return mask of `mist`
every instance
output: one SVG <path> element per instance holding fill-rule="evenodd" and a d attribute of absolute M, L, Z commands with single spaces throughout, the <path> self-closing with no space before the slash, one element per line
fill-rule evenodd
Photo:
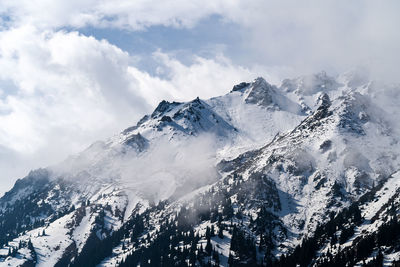
<path fill-rule="evenodd" d="M 199 187 L 205 185 L 218 179 L 218 175 L 215 168 L 216 162 L 215 136 L 207 134 L 203 134 L 195 138 L 189 138 L 180 142 L 161 140 L 151 145 L 150 150 L 138 157 L 131 157 L 128 155 L 126 160 L 121 160 L 121 181 L 131 187 L 140 188 L 144 195 L 156 202 L 168 198 L 174 194 L 178 197 Z"/>
<path fill-rule="evenodd" d="M 118 183 L 128 194 L 132 193 L 137 194 L 147 201 L 156 203 L 171 197 L 178 198 L 193 190 L 218 180 L 219 175 L 216 170 L 216 137 L 211 134 L 202 134 L 195 137 L 178 137 L 174 139 L 161 138 L 151 143 L 146 151 L 140 152 L 125 145 L 108 146 L 105 142 L 96 142 L 83 152 L 75 156 L 70 157 L 65 161 L 50 168 L 54 179 L 61 178 L 74 182 L 79 186 L 85 187 L 88 183 L 105 181 Z"/>

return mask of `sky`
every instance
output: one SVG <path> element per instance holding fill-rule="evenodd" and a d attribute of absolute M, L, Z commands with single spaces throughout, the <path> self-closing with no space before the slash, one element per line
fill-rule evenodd
<path fill-rule="evenodd" d="M 284 78 L 313 73 L 324 70 L 333 76 L 359 66 L 368 70 L 372 78 L 396 83 L 400 81 L 400 63 L 399 1 L 340 0 L 336 1 L 206 0 L 165 0 L 161 1 L 125 0 L 1 0 L 0 5 L 0 195 L 11 188 L 16 179 L 24 177 L 30 170 L 58 163 L 71 154 L 79 152 L 95 141 L 105 139 L 134 124 L 144 115 L 151 112 L 160 100 L 188 101 L 196 97 L 207 98 L 227 93 L 234 84 L 262 76 L 272 83 L 278 84 Z"/>

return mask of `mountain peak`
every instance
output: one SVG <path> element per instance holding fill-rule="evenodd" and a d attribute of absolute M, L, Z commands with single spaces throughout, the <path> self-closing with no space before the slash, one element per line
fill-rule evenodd
<path fill-rule="evenodd" d="M 231 91 L 232 92 L 239 91 L 243 91 L 243 89 L 244 89 L 250 85 L 250 83 L 246 82 L 241 82 L 241 83 L 234 85 Z"/>
<path fill-rule="evenodd" d="M 165 100 L 162 100 L 158 105 L 151 115 L 151 118 L 155 118 L 158 117 L 163 114 L 171 110 L 175 107 L 183 103 L 175 102 L 169 102 Z"/>
<path fill-rule="evenodd" d="M 315 94 L 319 92 L 324 92 L 333 91 L 339 88 L 342 84 L 338 83 L 335 78 L 328 75 L 325 71 L 323 71 L 309 75 L 301 76 L 294 79 L 283 79 L 281 87 L 285 92 L 293 92 L 299 95 L 305 96 L 309 96 Z"/>
<path fill-rule="evenodd" d="M 331 101 L 327 93 L 321 93 L 321 94 L 318 99 L 317 103 L 318 105 L 318 109 L 325 109 L 329 108 L 330 104 L 331 106 Z"/>
<path fill-rule="evenodd" d="M 266 82 L 264 78 L 260 77 L 257 77 L 251 85 L 249 89 L 249 92 L 245 100 L 246 102 L 247 103 L 256 104 L 264 106 L 268 106 L 272 104 L 274 104 L 277 92 L 276 91 L 276 87 Z"/>
<path fill-rule="evenodd" d="M 254 82 L 241 82 L 238 84 L 234 85 L 231 91 L 229 92 L 242 92 L 242 93 L 248 89 L 250 87 L 252 91 L 254 88 L 258 88 L 260 87 L 265 89 L 269 84 L 267 83 L 265 79 L 261 77 L 257 77 L 257 78 L 252 81 Z"/>
<path fill-rule="evenodd" d="M 369 82 L 369 74 L 367 70 L 362 68 L 355 68 L 339 76 L 339 79 L 349 87 L 357 87 L 365 84 Z"/>
<path fill-rule="evenodd" d="M 209 131 L 214 132 L 219 134 L 217 135 L 226 135 L 228 131 L 237 130 L 211 109 L 212 108 L 198 97 L 197 98 L 185 104 L 176 111 L 172 116 L 173 121 L 184 128 L 183 129 L 191 134 L 196 133 L 200 131 Z"/>

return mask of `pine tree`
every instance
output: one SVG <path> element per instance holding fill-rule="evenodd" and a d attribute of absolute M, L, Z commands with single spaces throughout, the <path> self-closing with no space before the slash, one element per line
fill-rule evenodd
<path fill-rule="evenodd" d="M 207 240 L 210 239 L 211 235 L 211 231 L 209 227 L 207 225 L 206 230 L 205 236 Z"/>
<path fill-rule="evenodd" d="M 227 219 L 231 219 L 234 213 L 234 211 L 232 207 L 231 199 L 228 197 L 226 202 L 224 206 L 223 207 L 223 215 L 226 216 Z"/>
<path fill-rule="evenodd" d="M 210 236 L 213 237 L 215 236 L 215 229 L 213 224 L 211 227 L 210 234 Z"/>
<path fill-rule="evenodd" d="M 219 255 L 218 253 L 214 248 L 212 256 L 215 262 L 215 265 L 218 266 L 219 266 L 220 261 L 219 259 Z"/>
<path fill-rule="evenodd" d="M 232 254 L 230 251 L 228 259 L 228 264 L 229 266 L 233 266 L 234 262 L 234 259 Z"/>
<path fill-rule="evenodd" d="M 224 226 L 220 225 L 218 233 L 218 237 L 222 239 L 224 238 L 223 231 L 223 227 Z"/>
<path fill-rule="evenodd" d="M 355 223 L 357 224 L 361 223 L 362 219 L 361 211 L 358 206 L 355 206 L 354 211 L 354 213 L 353 218 Z"/>
<path fill-rule="evenodd" d="M 196 257 L 195 250 L 192 249 L 190 252 L 189 256 L 189 260 L 190 266 L 195 266 L 196 264 Z"/>
<path fill-rule="evenodd" d="M 211 255 L 212 251 L 212 245 L 209 238 L 208 240 L 207 238 L 207 242 L 206 247 L 205 249 L 208 255 Z"/>
<path fill-rule="evenodd" d="M 29 237 L 28 244 L 28 249 L 33 250 L 34 250 L 34 248 L 30 238 Z"/>
<path fill-rule="evenodd" d="M 332 236 L 331 241 L 331 245 L 332 245 L 336 244 L 338 240 L 336 235 L 335 232 Z"/>

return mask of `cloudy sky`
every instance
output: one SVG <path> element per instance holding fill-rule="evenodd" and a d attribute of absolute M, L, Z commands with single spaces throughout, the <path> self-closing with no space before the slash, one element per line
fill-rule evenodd
<path fill-rule="evenodd" d="M 235 83 L 261 76 L 276 84 L 283 78 L 325 70 L 332 75 L 360 66 L 367 68 L 374 78 L 399 82 L 400 42 L 400 1 L 371 1 L 365 0 L 339 1 L 191 0 L 169 0 L 155 1 L 133 0 L 2 0 L 0 4 L 0 194 L 9 189 L 15 180 L 24 176 L 30 169 L 47 166 L 59 162 L 69 154 L 78 152 L 96 140 L 104 139 L 135 123 L 143 115 L 150 112 L 161 99 L 183 101 L 197 97 L 206 98 L 226 93 Z"/>

